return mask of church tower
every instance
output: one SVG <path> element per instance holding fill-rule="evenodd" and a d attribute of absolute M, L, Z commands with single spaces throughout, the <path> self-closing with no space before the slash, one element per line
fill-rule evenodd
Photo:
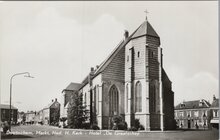
<path fill-rule="evenodd" d="M 164 126 L 163 105 L 162 77 L 162 49 L 160 46 L 160 38 L 146 18 L 146 19 L 130 37 L 126 37 L 129 33 L 125 33 L 125 39 L 129 39 L 129 40 L 125 47 L 125 120 L 128 124 L 128 127 L 132 127 L 135 119 L 139 119 L 140 124 L 144 126 L 145 130 L 164 130 Z"/>

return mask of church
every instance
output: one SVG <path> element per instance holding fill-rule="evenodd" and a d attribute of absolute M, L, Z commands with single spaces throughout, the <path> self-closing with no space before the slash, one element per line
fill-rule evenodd
<path fill-rule="evenodd" d="M 174 116 L 174 93 L 172 90 L 172 83 L 163 68 L 163 54 L 162 49 L 160 46 L 160 38 L 159 36 L 146 18 L 146 20 L 131 34 L 127 31 L 125 31 L 123 39 L 106 59 L 100 65 L 95 68 L 91 68 L 91 72 L 85 78 L 81 83 L 72 83 L 78 86 L 71 86 L 76 88 L 71 90 L 75 91 L 76 90 L 83 95 L 83 102 L 87 107 L 90 112 L 95 113 L 95 118 L 90 118 L 89 122 L 95 119 L 100 129 L 111 129 L 112 125 L 111 121 L 113 116 L 118 115 L 122 116 L 130 129 L 132 127 L 135 119 L 139 119 L 141 125 L 144 126 L 145 131 L 158 130 L 164 131 L 165 130 L 173 129 L 175 125 Z M 66 107 L 61 104 L 61 111 Z M 62 96 L 65 97 L 65 91 Z"/>

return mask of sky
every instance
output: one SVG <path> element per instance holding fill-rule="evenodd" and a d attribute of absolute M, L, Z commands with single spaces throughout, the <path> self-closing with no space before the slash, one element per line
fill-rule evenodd
<path fill-rule="evenodd" d="M 205 99 L 212 103 L 213 94 L 218 97 L 218 5 L 218 1 L 171 1 L 141 1 L 137 2 L 131 1 L 122 1 L 118 2 L 114 1 L 93 1 L 89 2 L 83 1 L 53 1 L 17 2 L 13 1 L 7 2 L 0 2 L 0 81 L 1 103 L 5 104 L 9 104 L 9 90 L 10 78 L 13 74 L 21 72 L 30 72 L 35 78 L 27 78 L 22 75 L 17 76 L 13 78 L 12 103 L 15 106 L 21 111 L 38 111 L 51 102 L 51 100 L 56 98 L 60 101 L 62 90 L 66 88 L 70 82 L 81 82 L 89 72 L 91 67 L 101 64 L 123 38 L 124 30 L 128 30 L 130 34 L 145 20 L 146 15 L 145 10 L 149 12 L 147 16 L 149 21 L 160 37 L 161 43 L 163 50 L 163 65 L 166 72 L 172 82 L 172 88 L 174 92 L 174 101 L 175 105 L 183 101 Z"/>

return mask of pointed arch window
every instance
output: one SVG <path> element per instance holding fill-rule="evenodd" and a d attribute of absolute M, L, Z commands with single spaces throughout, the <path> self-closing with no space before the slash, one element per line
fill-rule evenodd
<path fill-rule="evenodd" d="M 96 110 L 97 114 L 99 114 L 99 87 L 97 85 L 96 90 L 96 99 L 95 97 Z"/>
<path fill-rule="evenodd" d="M 86 99 L 87 101 L 86 93 L 85 91 L 84 96 L 84 103 L 86 106 Z"/>
<path fill-rule="evenodd" d="M 142 89 L 141 91 L 142 87 L 140 82 L 139 80 L 136 84 L 135 89 L 135 112 L 142 112 L 142 93 L 141 95 L 142 91 Z"/>
<path fill-rule="evenodd" d="M 109 92 L 110 96 L 110 111 L 111 115 L 118 115 L 119 113 L 119 100 L 118 91 L 115 85 L 113 85 L 110 90 Z"/>

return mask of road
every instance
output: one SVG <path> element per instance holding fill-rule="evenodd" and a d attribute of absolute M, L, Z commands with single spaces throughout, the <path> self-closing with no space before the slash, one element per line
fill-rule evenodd
<path fill-rule="evenodd" d="M 201 130 L 197 131 L 193 130 L 189 131 L 171 131 L 161 132 L 157 131 L 149 132 L 142 132 L 120 131 L 112 131 L 86 130 L 82 130 L 66 129 L 58 128 L 50 126 L 30 125 L 26 125 L 28 126 L 17 126 L 12 128 L 12 133 L 13 131 L 14 135 L 5 137 L 2 137 L 2 139 L 10 139 L 17 140 L 15 139 L 22 140 L 20 139 L 29 140 L 33 140 L 37 139 L 42 140 L 61 140 L 59 139 L 66 140 L 78 139 L 83 140 L 113 140 L 111 139 L 118 140 L 131 140 L 135 139 L 160 140 L 218 140 L 219 134 L 218 130 L 212 129 L 214 130 Z"/>

